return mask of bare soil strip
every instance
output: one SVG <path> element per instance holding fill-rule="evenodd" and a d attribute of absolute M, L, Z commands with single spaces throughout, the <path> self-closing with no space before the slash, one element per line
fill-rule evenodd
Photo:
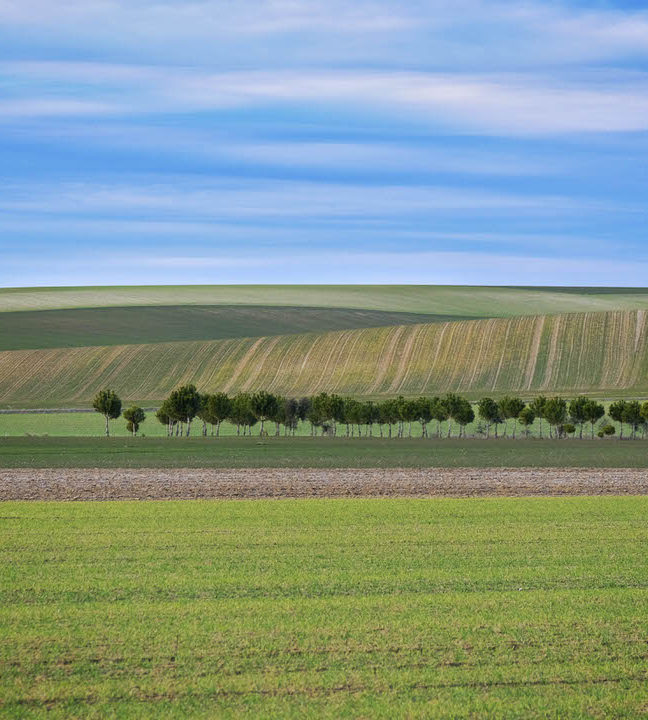
<path fill-rule="evenodd" d="M 454 468 L 390 469 L 68 469 L 0 469 L 0 501 L 19 500 L 121 500 L 286 498 L 383 497 L 438 497 L 636 495 L 648 494 L 648 469 L 634 469 Z"/>

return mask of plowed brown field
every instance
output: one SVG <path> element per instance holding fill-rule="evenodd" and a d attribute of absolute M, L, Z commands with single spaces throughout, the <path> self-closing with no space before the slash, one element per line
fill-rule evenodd
<path fill-rule="evenodd" d="M 626 469 L 585 469 L 519 468 L 515 469 L 443 468 L 411 469 L 242 469 L 182 470 L 132 469 L 54 469 L 32 470 L 24 469 L 0 470 L 0 500 L 119 500 L 284 498 L 353 497 L 435 497 L 610 495 L 648 495 L 648 470 Z"/>

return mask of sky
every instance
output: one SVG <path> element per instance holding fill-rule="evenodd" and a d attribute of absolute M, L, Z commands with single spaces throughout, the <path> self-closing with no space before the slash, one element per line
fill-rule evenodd
<path fill-rule="evenodd" d="M 0 0 L 0 286 L 246 283 L 379 283 L 646 286 L 648 275 L 648 3 L 627 1 L 353 0 Z"/>

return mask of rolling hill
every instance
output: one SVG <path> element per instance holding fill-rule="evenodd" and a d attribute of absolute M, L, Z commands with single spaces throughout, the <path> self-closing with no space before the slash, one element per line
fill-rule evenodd
<path fill-rule="evenodd" d="M 429 394 L 452 390 L 475 396 L 485 393 L 583 392 L 609 395 L 648 393 L 648 314 L 645 310 L 611 311 L 441 322 L 324 332 L 201 341 L 10 351 L 0 352 L 0 404 L 4 407 L 50 407 L 87 405 L 97 388 L 112 386 L 129 402 L 156 404 L 178 383 L 192 381 L 203 391 L 224 390 L 230 392 L 262 388 L 291 395 L 309 394 L 324 390 L 363 396 Z"/>
<path fill-rule="evenodd" d="M 0 350 L 29 349 L 148 343 L 251 337 L 324 331 L 455 320 L 453 316 L 360 309 L 310 307 L 189 305 L 162 306 L 83 308 L 0 313 Z"/>
<path fill-rule="evenodd" d="M 346 308 L 429 314 L 472 318 L 601 311 L 627 309 L 648 309 L 648 288 L 544 288 L 390 285 L 302 285 L 241 285 L 216 286 L 145 286 L 111 287 L 21 288 L 0 288 L 0 312 L 106 307 L 199 305 L 307 307 Z"/>

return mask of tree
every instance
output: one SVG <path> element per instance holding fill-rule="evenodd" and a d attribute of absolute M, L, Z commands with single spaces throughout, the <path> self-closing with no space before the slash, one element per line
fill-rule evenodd
<path fill-rule="evenodd" d="M 436 436 L 441 437 L 441 423 L 447 421 L 449 417 L 449 410 L 447 405 L 444 400 L 438 397 L 434 397 L 430 402 L 430 410 L 432 417 L 437 423 L 437 429 Z"/>
<path fill-rule="evenodd" d="M 489 438 L 491 425 L 495 425 L 495 437 L 497 438 L 498 434 L 497 429 L 502 420 L 498 403 L 493 399 L 489 397 L 485 397 L 480 399 L 477 405 L 479 417 L 486 423 L 487 429 L 487 438 Z"/>
<path fill-rule="evenodd" d="M 105 389 L 98 392 L 94 399 L 92 405 L 94 410 L 102 414 L 105 419 L 105 435 L 109 437 L 109 420 L 116 419 L 120 416 L 122 404 L 120 399 L 114 391 L 109 389 Z"/>
<path fill-rule="evenodd" d="M 155 412 L 156 417 L 160 423 L 166 426 L 167 430 L 167 435 L 171 436 L 172 430 L 172 425 L 173 421 L 170 415 L 169 408 L 167 399 L 162 404 L 160 408 Z"/>
<path fill-rule="evenodd" d="M 299 421 L 299 401 L 294 398 L 286 398 L 284 402 L 284 426 L 286 435 L 290 432 L 294 437 Z"/>
<path fill-rule="evenodd" d="M 328 398 L 327 409 L 328 419 L 333 420 L 333 434 L 337 435 L 337 423 L 345 423 L 345 399 L 335 394 L 331 394 Z"/>
<path fill-rule="evenodd" d="M 250 401 L 250 406 L 253 413 L 261 422 L 260 434 L 264 434 L 264 422 L 271 418 L 277 413 L 279 401 L 276 396 L 266 391 L 258 391 L 251 396 Z"/>
<path fill-rule="evenodd" d="M 202 403 L 202 399 L 194 384 L 189 384 L 180 387 L 173 391 L 168 399 L 169 403 L 169 413 L 173 418 L 177 419 L 182 423 L 186 422 L 186 437 L 190 435 L 191 422 L 200 410 Z M 180 428 L 181 433 L 182 435 L 182 428 Z"/>
<path fill-rule="evenodd" d="M 286 399 L 280 396 L 277 396 L 277 406 L 274 414 L 268 418 L 275 423 L 275 436 L 280 436 L 280 426 L 286 422 Z"/>
<path fill-rule="evenodd" d="M 202 422 L 202 433 L 203 437 L 207 437 L 207 425 L 209 421 L 208 409 L 207 405 L 208 399 L 208 394 L 200 394 L 200 405 L 196 414 L 196 415 Z"/>
<path fill-rule="evenodd" d="M 227 394 L 222 392 L 207 395 L 207 413 L 208 421 L 212 426 L 212 434 L 214 434 L 214 425 L 216 428 L 216 437 L 219 437 L 221 423 L 227 419 L 231 411 L 231 400 Z"/>
<path fill-rule="evenodd" d="M 459 437 L 464 436 L 465 438 L 465 430 L 466 426 L 475 420 L 475 414 L 470 402 L 463 398 L 461 398 L 454 412 L 454 418 L 459 425 L 460 426 Z"/>
<path fill-rule="evenodd" d="M 569 422 L 570 423 L 566 423 L 562 426 L 562 430 L 566 435 L 571 435 L 575 434 L 576 430 L 576 426 L 573 423 Z"/>
<path fill-rule="evenodd" d="M 322 392 L 315 396 L 311 400 L 311 418 L 317 420 L 316 425 L 323 427 L 326 422 L 332 419 L 332 408 L 331 397 L 327 392 Z"/>
<path fill-rule="evenodd" d="M 419 415 L 419 406 L 417 401 L 411 399 L 409 400 L 401 399 L 399 403 L 399 411 L 401 422 L 408 422 L 408 437 L 411 438 L 412 434 L 412 422 L 418 419 Z"/>
<path fill-rule="evenodd" d="M 303 422 L 306 421 L 309 412 L 311 407 L 311 398 L 307 396 L 300 398 L 297 402 L 297 416 L 299 420 Z"/>
<path fill-rule="evenodd" d="M 529 438 L 530 429 L 535 421 L 536 417 L 534 412 L 529 405 L 528 407 L 523 408 L 519 415 L 518 419 L 520 423 L 524 428 L 526 437 Z"/>
<path fill-rule="evenodd" d="M 613 436 L 615 434 L 616 430 L 614 426 L 610 424 L 604 424 L 599 430 L 597 434 L 599 438 L 604 438 L 609 436 Z"/>
<path fill-rule="evenodd" d="M 239 393 L 231 399 L 231 404 L 229 418 L 234 425 L 235 423 L 237 430 L 237 436 L 240 435 L 241 425 L 243 428 L 243 434 L 245 435 L 246 427 L 251 426 L 256 419 L 251 407 L 251 396 L 247 393 Z"/>
<path fill-rule="evenodd" d="M 132 432 L 133 437 L 137 433 L 141 424 L 146 418 L 145 411 L 140 407 L 134 405 L 124 411 L 123 415 L 127 422 L 127 429 Z"/>
<path fill-rule="evenodd" d="M 452 393 L 448 393 L 442 398 L 441 402 L 445 407 L 447 412 L 448 428 L 447 437 L 450 438 L 452 433 L 452 420 L 457 420 L 457 415 L 460 411 L 462 398 L 456 394 Z"/>
<path fill-rule="evenodd" d="M 641 407 L 641 412 L 644 423 L 643 424 L 643 428 L 644 438 L 646 435 L 646 431 L 648 427 L 648 401 L 645 401 Z"/>
<path fill-rule="evenodd" d="M 555 428 L 556 432 L 556 437 L 560 437 L 563 434 L 560 428 L 565 422 L 567 418 L 567 404 L 564 398 L 554 397 L 546 401 L 543 411 L 544 417 L 551 427 Z"/>
<path fill-rule="evenodd" d="M 369 438 L 373 436 L 373 424 L 380 421 L 380 415 L 378 407 L 373 401 L 365 401 L 362 406 L 362 415 L 364 423 L 367 425 Z"/>
<path fill-rule="evenodd" d="M 506 421 L 510 419 L 514 419 L 513 438 L 515 438 L 516 434 L 517 420 L 521 412 L 525 408 L 525 403 L 520 398 L 513 396 L 505 396 L 498 403 L 502 418 Z M 508 423 L 505 421 L 505 437 L 508 432 Z"/>
<path fill-rule="evenodd" d="M 417 412 L 417 418 L 421 424 L 421 438 L 428 438 L 427 424 L 432 420 L 431 402 L 429 398 L 424 397 L 420 397 L 416 400 Z"/>
<path fill-rule="evenodd" d="M 630 425 L 632 432 L 632 440 L 636 437 L 637 430 L 641 425 L 643 421 L 642 410 L 640 403 L 636 401 L 627 401 L 622 414 L 623 422 Z"/>
<path fill-rule="evenodd" d="M 648 401 L 644 402 L 641 408 L 641 413 L 643 418 L 647 423 L 648 421 Z"/>
<path fill-rule="evenodd" d="M 345 422 L 351 425 L 351 436 L 354 437 L 354 425 L 357 425 L 358 429 L 358 436 L 361 437 L 361 424 L 363 421 L 363 408 L 362 403 L 352 398 L 348 398 L 345 403 Z"/>
<path fill-rule="evenodd" d="M 395 423 L 398 422 L 400 416 L 398 400 L 393 399 L 384 400 L 380 405 L 380 420 L 388 425 L 388 437 L 392 439 L 392 428 Z"/>
<path fill-rule="evenodd" d="M 541 439 L 543 436 L 543 429 L 544 409 L 547 399 L 545 396 L 541 395 L 533 399 L 529 405 L 530 409 L 534 412 L 535 416 L 539 419 L 539 435 Z"/>
<path fill-rule="evenodd" d="M 620 424 L 620 433 L 619 438 L 622 439 L 623 437 L 624 423 L 624 415 L 626 407 L 626 401 L 620 400 L 611 404 L 609 407 L 608 413 L 611 418 Z"/>
<path fill-rule="evenodd" d="M 605 409 L 603 405 L 593 400 L 588 400 L 584 407 L 585 420 L 591 424 L 591 437 L 594 438 L 594 425 L 605 416 Z"/>
<path fill-rule="evenodd" d="M 325 423 L 326 419 L 322 414 L 321 408 L 313 406 L 312 401 L 308 409 L 306 417 L 311 425 L 311 435 L 316 435 L 316 428 L 321 427 Z"/>
<path fill-rule="evenodd" d="M 579 396 L 569 402 L 569 414 L 571 421 L 579 426 L 579 436 L 581 440 L 583 437 L 583 427 L 588 418 L 587 407 L 590 401 L 586 396 Z"/>

